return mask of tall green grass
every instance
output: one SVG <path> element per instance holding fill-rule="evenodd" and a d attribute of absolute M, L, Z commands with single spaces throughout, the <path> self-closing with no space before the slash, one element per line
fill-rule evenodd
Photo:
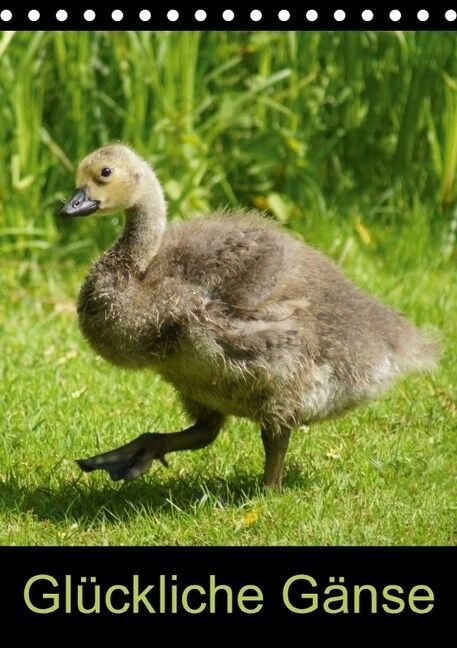
<path fill-rule="evenodd" d="M 94 241 L 92 227 L 65 228 L 56 222 L 55 213 L 73 183 L 73 164 L 93 148 L 113 140 L 124 140 L 140 150 L 154 164 L 164 184 L 171 216 L 189 217 L 222 204 L 260 207 L 293 227 L 301 227 L 311 213 L 323 213 L 333 205 L 363 203 L 364 217 L 388 222 L 405 220 L 408 208 L 416 198 L 428 203 L 433 219 L 451 222 L 456 195 L 455 181 L 457 153 L 456 33 L 446 32 L 3 32 L 0 37 L 0 248 L 4 257 L 44 259 L 51 252 L 59 257 L 73 255 L 78 247 L 86 257 L 107 243 L 108 235 L 100 228 Z"/>

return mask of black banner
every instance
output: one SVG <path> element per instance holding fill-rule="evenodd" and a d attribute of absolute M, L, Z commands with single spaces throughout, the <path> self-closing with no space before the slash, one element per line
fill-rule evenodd
<path fill-rule="evenodd" d="M 6 547 L 0 550 L 3 573 L 0 594 L 2 618 L 7 621 L 14 619 L 15 638 L 29 636 L 32 629 L 42 636 L 57 624 L 76 629 L 81 636 L 97 625 L 113 634 L 134 624 L 135 632 L 162 630 L 172 633 L 174 628 L 207 631 L 215 626 L 226 637 L 235 636 L 240 628 L 265 631 L 283 628 L 285 632 L 314 630 L 324 633 L 325 637 L 342 636 L 347 632 L 376 631 L 377 636 L 389 636 L 401 629 L 417 633 L 450 625 L 456 608 L 455 567 L 456 552 L 454 548 L 372 547 L 105 547 L 32 548 Z"/>

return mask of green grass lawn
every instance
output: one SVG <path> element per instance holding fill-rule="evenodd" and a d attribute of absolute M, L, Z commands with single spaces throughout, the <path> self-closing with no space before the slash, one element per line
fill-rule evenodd
<path fill-rule="evenodd" d="M 283 494 L 265 493 L 260 486 L 264 456 L 259 431 L 248 420 L 232 419 L 214 444 L 205 450 L 170 455 L 168 470 L 157 462 L 145 477 L 129 484 L 116 484 L 104 473 L 83 474 L 73 460 L 111 449 L 146 431 L 174 431 L 186 424 L 173 390 L 150 372 L 123 372 L 96 358 L 79 334 L 73 300 L 88 263 L 72 267 L 21 262 L 4 264 L 6 291 L 2 291 L 0 308 L 3 346 L 1 369 L 3 392 L 1 400 L 2 433 L 0 439 L 0 545 L 45 545 L 450 545 L 456 540 L 456 355 L 457 288 L 452 263 L 429 262 L 434 253 L 418 258 L 412 245 L 409 259 L 404 255 L 406 236 L 397 233 L 387 250 L 382 250 L 382 230 L 375 234 L 380 254 L 365 244 L 347 227 L 334 232 L 334 246 L 327 245 L 328 227 L 312 231 L 316 243 L 340 261 L 346 272 L 360 285 L 406 313 L 421 326 L 429 322 L 443 332 L 445 350 L 439 370 L 432 375 L 414 375 L 396 385 L 385 397 L 334 421 L 294 432 L 287 457 Z"/>

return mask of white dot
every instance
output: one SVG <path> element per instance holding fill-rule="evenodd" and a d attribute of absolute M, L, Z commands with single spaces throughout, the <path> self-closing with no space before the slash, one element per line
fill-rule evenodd
<path fill-rule="evenodd" d="M 168 10 L 167 16 L 168 20 L 173 22 L 179 19 L 179 15 L 178 11 L 174 10 L 170 10 L 169 12 Z"/>
<path fill-rule="evenodd" d="M 313 10 L 308 10 L 306 13 L 306 18 L 307 20 L 312 22 L 318 19 L 318 15 L 317 11 Z"/>
<path fill-rule="evenodd" d="M 89 22 L 93 21 L 95 19 L 96 15 L 94 11 L 92 10 L 86 10 L 84 13 L 84 19 Z"/>
<path fill-rule="evenodd" d="M 287 10 L 281 10 L 278 15 L 280 21 L 288 21 L 290 17 L 290 12 Z"/>
<path fill-rule="evenodd" d="M 336 12 L 335 10 L 334 16 L 335 20 L 340 22 L 344 20 L 346 16 L 345 12 L 342 10 L 337 10 Z"/>
<path fill-rule="evenodd" d="M 401 19 L 401 12 L 398 10 L 392 10 L 389 15 L 390 19 L 395 22 Z"/>
<path fill-rule="evenodd" d="M 56 17 L 58 21 L 65 21 L 68 17 L 68 13 L 64 10 L 58 10 L 56 14 Z"/>
<path fill-rule="evenodd" d="M 250 15 L 251 20 L 256 22 L 261 20 L 262 17 L 262 13 L 258 10 L 253 10 Z"/>
<path fill-rule="evenodd" d="M 451 21 L 455 21 L 457 17 L 457 13 L 456 11 L 451 9 L 446 11 L 445 16 L 446 20 Z"/>
<path fill-rule="evenodd" d="M 225 10 L 222 15 L 224 20 L 227 21 L 232 21 L 234 18 L 235 13 L 231 10 Z"/>
<path fill-rule="evenodd" d="M 11 20 L 12 16 L 12 12 L 9 10 L 2 10 L 0 13 L 0 18 L 1 20 L 6 22 Z"/>
<path fill-rule="evenodd" d="M 152 15 L 150 11 L 148 10 L 142 10 L 139 15 L 140 19 L 140 20 L 145 21 L 145 22 L 150 20 Z"/>
<path fill-rule="evenodd" d="M 28 16 L 29 20 L 34 22 L 39 20 L 40 16 L 40 13 L 36 10 L 31 10 L 30 12 L 29 10 Z"/>
<path fill-rule="evenodd" d="M 420 10 L 417 15 L 418 19 L 423 22 L 428 20 L 429 16 L 429 14 L 427 10 Z"/>
<path fill-rule="evenodd" d="M 123 12 L 120 10 L 114 10 L 111 15 L 112 19 L 117 22 L 121 21 L 123 18 Z"/>
<path fill-rule="evenodd" d="M 195 17 L 197 21 L 201 22 L 205 20 L 207 16 L 206 12 L 203 10 L 197 10 L 195 14 Z"/>
<path fill-rule="evenodd" d="M 370 10 L 364 10 L 362 13 L 362 18 L 363 20 L 368 22 L 372 20 L 374 16 L 373 12 Z"/>

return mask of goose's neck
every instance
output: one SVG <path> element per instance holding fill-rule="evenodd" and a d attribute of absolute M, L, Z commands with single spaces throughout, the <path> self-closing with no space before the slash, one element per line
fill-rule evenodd
<path fill-rule="evenodd" d="M 147 269 L 150 263 L 158 252 L 166 226 L 166 211 L 165 202 L 161 188 L 156 180 L 154 191 L 148 191 L 138 202 L 135 206 L 125 211 L 125 224 L 123 232 L 113 248 L 113 252 L 125 262 L 130 268 L 142 273 Z"/>

